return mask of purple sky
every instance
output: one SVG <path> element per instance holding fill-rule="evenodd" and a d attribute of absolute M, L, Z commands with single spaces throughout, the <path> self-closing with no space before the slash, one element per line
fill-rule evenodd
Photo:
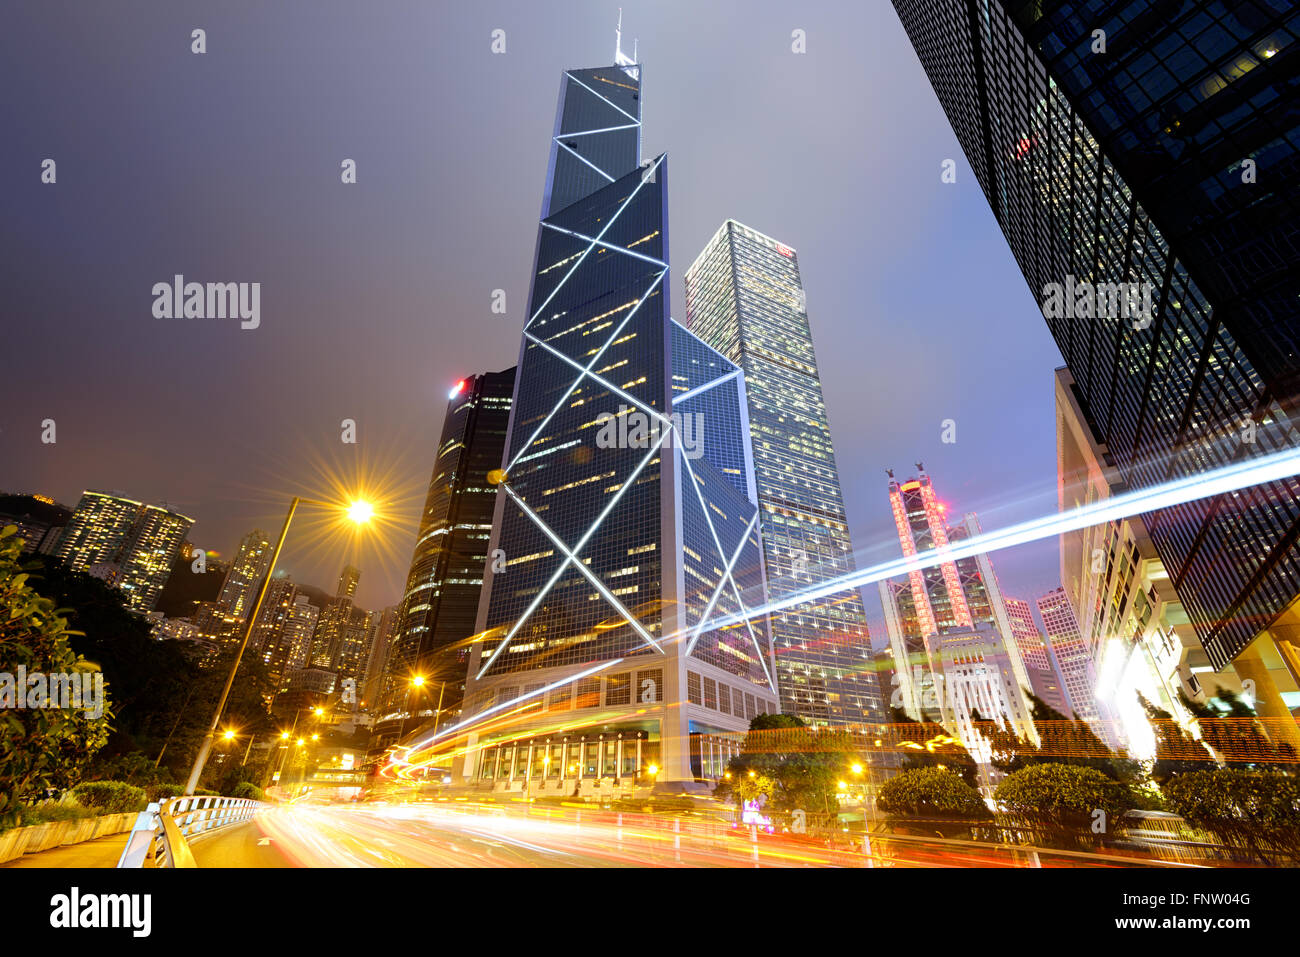
<path fill-rule="evenodd" d="M 85 487 L 168 501 L 193 518 L 195 544 L 228 554 L 248 528 L 277 530 L 290 494 L 327 494 L 326 476 L 382 475 L 398 499 L 385 545 L 330 546 L 305 521 L 282 563 L 299 580 L 331 588 L 345 560 L 361 565 L 360 603 L 375 607 L 398 601 L 450 384 L 466 374 L 515 364 L 561 70 L 610 64 L 617 3 L 549 3 L 239 3 L 29 4 L 0 18 L 3 229 L 0 239 L 6 366 L 0 416 L 0 490 L 46 493 L 72 506 Z M 1061 358 L 889 4 L 623 2 L 626 46 L 637 36 L 644 69 L 644 156 L 669 151 L 673 313 L 684 320 L 683 272 L 723 220 L 731 216 L 798 249 L 854 542 L 863 564 L 898 557 L 883 469 L 923 461 L 954 511 L 977 510 L 987 530 L 1056 508 L 1052 370 Z M 237 321 L 153 319 L 151 287 L 179 273 L 194 281 L 261 282 L 261 328 L 241 331 Z M 1056 542 L 1051 541 L 994 556 L 1005 591 L 1029 599 L 1060 584 Z M 876 642 L 884 636 L 874 588 L 865 595 Z M 341 419 L 357 420 L 359 444 L 340 443 Z M 491 314 L 491 290 L 507 290 L 508 316 Z M 340 184 L 342 159 L 357 160 L 358 184 Z M 41 420 L 56 419 L 58 443 L 40 444 Z M 40 183 L 41 160 L 56 159 L 57 184 Z M 193 28 L 207 30 L 207 54 L 190 53 Z M 940 443 L 941 420 L 956 419 L 958 442 Z M 940 164 L 955 158 L 959 182 L 941 184 Z M 490 53 L 493 29 L 506 30 L 507 53 Z M 791 53 L 792 30 L 806 31 L 807 54 Z"/>

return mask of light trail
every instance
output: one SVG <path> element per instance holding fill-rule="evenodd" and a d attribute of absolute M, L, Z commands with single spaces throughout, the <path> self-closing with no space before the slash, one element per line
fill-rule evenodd
<path fill-rule="evenodd" d="M 973 536 L 947 548 L 926 550 L 912 557 L 893 560 L 838 577 L 820 585 L 749 610 L 748 619 L 784 610 L 846 591 L 954 561 L 1033 542 L 1090 527 L 1101 525 L 1295 476 L 1300 472 L 1300 449 L 1292 449 L 1160 485 L 1123 494 L 1074 509 Z M 714 627 L 738 623 L 747 618 L 735 615 L 712 622 Z M 664 640 L 681 640 L 682 635 L 673 635 Z"/>
<path fill-rule="evenodd" d="M 1249 488 L 1300 475 L 1300 449 L 1290 449 L 1156 486 L 1125 493 L 1094 503 L 974 536 L 942 549 L 933 549 L 852 572 L 747 611 L 745 615 L 731 615 L 709 622 L 713 629 L 738 624 L 847 591 L 949 562 L 1029 543 L 1071 532 Z M 456 731 L 467 731 L 495 713 L 621 663 L 621 657 L 592 667 L 484 711 L 402 749 L 409 755 Z M 664 642 L 690 640 L 692 632 L 688 630 L 665 636 Z M 401 765 L 411 763 L 395 756 L 392 763 Z"/>

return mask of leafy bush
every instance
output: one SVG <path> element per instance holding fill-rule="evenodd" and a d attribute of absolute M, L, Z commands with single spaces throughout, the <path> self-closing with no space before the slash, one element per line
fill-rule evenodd
<path fill-rule="evenodd" d="M 260 801 L 265 801 L 265 795 L 263 790 L 250 782 L 242 782 L 236 785 L 229 796 L 241 799 L 250 799 Z"/>
<path fill-rule="evenodd" d="M 168 783 L 147 784 L 144 789 L 149 802 L 160 802 L 166 799 L 183 795 L 185 789 L 183 785 Z"/>
<path fill-rule="evenodd" d="M 21 808 L 21 818 L 15 822 L 13 826 L 31 826 L 46 823 L 81 819 L 96 816 L 96 812 L 72 802 L 60 801 L 45 801 Z M 5 826 L 0 825 L 0 831 L 6 830 Z"/>
<path fill-rule="evenodd" d="M 972 819 L 986 819 L 992 816 L 978 792 L 965 781 L 961 774 L 947 769 L 933 768 L 917 768 L 904 771 L 885 782 L 880 788 L 878 802 L 880 809 L 894 816 L 917 816 Z"/>
<path fill-rule="evenodd" d="M 1300 779 L 1281 773 L 1226 769 L 1192 771 L 1177 775 L 1164 787 L 1168 805 L 1191 825 L 1213 831 L 1229 846 L 1244 848 L 1266 863 L 1277 852 L 1300 857 Z"/>
<path fill-rule="evenodd" d="M 103 813 L 120 813 L 144 810 L 147 804 L 146 793 L 144 789 L 122 782 L 112 781 L 82 782 L 73 789 L 72 794 L 81 805 L 95 809 Z"/>
<path fill-rule="evenodd" d="M 61 789 L 78 782 L 85 764 L 108 740 L 111 712 L 106 705 L 102 717 L 90 718 L 81 709 L 48 707 L 16 708 L 8 705 L 0 710 L 0 823 L 15 823 L 24 803 L 41 796 L 48 788 Z M 13 675 L 21 665 L 30 674 L 90 674 L 98 669 L 72 650 L 69 641 L 68 622 L 52 600 L 42 596 L 29 585 L 29 575 L 20 561 L 22 543 L 13 524 L 0 528 L 0 647 L 4 647 L 6 671 Z M 13 695 L 12 682 L 2 695 Z"/>
<path fill-rule="evenodd" d="M 1133 807 L 1136 802 L 1128 786 L 1112 779 L 1095 768 L 1051 763 L 1030 765 L 1010 774 L 998 785 L 994 796 L 1008 817 L 1018 822 L 1067 829 L 1090 829 L 1096 820 L 1095 811 L 1104 811 L 1106 823 Z"/>

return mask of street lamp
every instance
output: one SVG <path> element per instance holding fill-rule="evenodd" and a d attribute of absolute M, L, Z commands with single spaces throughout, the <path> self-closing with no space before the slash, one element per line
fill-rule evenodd
<path fill-rule="evenodd" d="M 867 867 L 874 867 L 874 862 L 871 856 L 870 827 L 874 820 L 874 800 L 869 796 L 870 784 L 869 774 L 862 782 L 862 808 L 864 835 L 863 840 L 863 850 L 867 857 Z M 863 777 L 865 769 L 861 763 L 855 762 L 850 769 L 855 777 Z"/>
<path fill-rule="evenodd" d="M 260 584 L 255 601 L 246 623 L 243 636 L 219 700 L 209 729 L 202 742 L 185 789 L 185 795 L 194 795 L 208 757 L 243 655 L 247 647 L 292 520 L 299 505 L 305 504 L 335 509 L 339 506 L 303 499 L 295 495 L 292 499 L 265 575 Z M 368 523 L 373 516 L 373 506 L 361 500 L 354 500 L 346 509 L 347 516 L 358 524 Z"/>

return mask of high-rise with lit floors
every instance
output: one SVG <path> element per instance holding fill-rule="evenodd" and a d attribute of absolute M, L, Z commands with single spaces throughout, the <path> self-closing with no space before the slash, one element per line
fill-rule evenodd
<path fill-rule="evenodd" d="M 789 246 L 731 219 L 723 224 L 685 274 L 687 328 L 743 370 L 759 503 L 765 566 L 770 596 L 777 600 L 853 570 L 854 560 L 796 251 Z M 872 671 L 872 651 L 861 596 L 854 590 L 774 614 L 772 624 L 782 710 L 820 726 L 883 721 L 884 709 Z"/>
<path fill-rule="evenodd" d="M 269 567 L 271 552 L 271 540 L 264 532 L 255 529 L 243 537 L 228 570 L 217 598 L 217 606 L 241 619 L 250 614 L 257 587 Z"/>
<path fill-rule="evenodd" d="M 1061 714 L 1068 713 L 1068 707 L 1062 684 L 1056 668 L 1054 656 L 1050 654 L 1033 616 L 1032 609 L 1028 602 L 1007 595 L 1004 600 L 1013 639 L 1019 651 L 1030 681 L 1030 690 L 1049 707 Z"/>
<path fill-rule="evenodd" d="M 981 553 L 910 572 L 906 581 L 881 581 L 879 587 L 903 708 L 914 718 L 923 713 L 943 715 L 945 706 L 940 663 L 940 636 L 946 633 L 968 632 L 984 623 L 992 627 L 978 637 L 981 643 L 996 642 L 1003 646 L 995 655 L 1008 671 L 1006 698 L 1013 704 L 1004 716 L 1019 723 L 1031 712 L 1025 691 L 1033 687 L 1008 614 L 1006 603 L 989 557 Z M 947 517 L 948 506 L 937 497 L 929 476 L 918 462 L 918 475 L 900 483 L 889 470 L 888 494 L 903 555 L 909 558 L 927 551 L 945 549 L 956 542 L 980 535 L 980 525 L 972 512 L 950 526 Z"/>
<path fill-rule="evenodd" d="M 359 569 L 350 565 L 346 565 L 340 574 L 336 588 L 336 598 L 354 598 L 361 573 Z"/>
<path fill-rule="evenodd" d="M 147 504 L 102 492 L 85 491 L 61 536 L 55 555 L 73 570 L 94 574 L 122 592 L 129 607 L 140 613 L 151 611 L 170 575 L 173 562 L 193 520 L 163 506 Z"/>
<path fill-rule="evenodd" d="M 391 648 L 385 643 L 384 660 L 388 666 L 376 677 L 383 684 L 369 692 L 378 696 L 371 751 L 383 750 L 408 725 L 419 696 L 430 694 L 442 697 L 444 713 L 457 714 L 463 699 L 470 637 L 474 635 L 498 490 L 488 482 L 488 472 L 501 466 L 515 380 L 514 367 L 500 372 L 475 374 L 457 382 L 450 392 Z M 429 683 L 426 691 L 416 694 L 410 684 L 416 677 Z"/>
<path fill-rule="evenodd" d="M 1077 394 L 1128 489 L 1148 488 L 1300 445 L 1294 419 L 1300 396 L 1300 202 L 1300 111 L 1295 108 L 1300 38 L 1300 5 L 1288 0 L 1200 3 L 1159 0 L 1081 0 L 1069 3 L 1016 0 L 894 0 L 894 5 L 999 224 L 1074 378 Z M 1300 478 L 1292 477 L 1150 513 L 1146 530 L 1214 668 L 1221 669 L 1272 624 L 1278 634 L 1297 634 L 1300 582 Z M 1127 315 L 1111 297 L 1123 282 L 1142 296 L 1142 310 Z"/>
<path fill-rule="evenodd" d="M 1070 707 L 1076 717 L 1090 724 L 1104 740 L 1110 741 L 1113 737 L 1110 729 L 1104 726 L 1096 695 L 1096 674 L 1091 655 L 1080 631 L 1076 615 L 1064 588 L 1057 588 L 1037 599 L 1037 604 L 1051 648 L 1058 662 Z"/>
<path fill-rule="evenodd" d="M 601 781 L 617 789 L 718 778 L 734 737 L 757 712 L 778 710 L 767 622 L 750 611 L 764 605 L 765 591 L 742 386 L 738 368 L 670 318 L 666 158 L 640 161 L 641 67 L 619 52 L 612 66 L 563 73 L 513 402 L 489 555 L 500 553 L 504 565 L 488 566 L 465 694 L 469 753 L 458 773 L 544 793 L 572 793 Z"/>
<path fill-rule="evenodd" d="M 1099 703 L 1115 723 L 1122 744 L 1132 757 L 1151 758 L 1155 745 L 1144 702 L 1158 707 L 1195 731 L 1195 716 L 1182 699 L 1204 706 L 1224 688 L 1245 698 L 1269 724 L 1271 737 L 1277 735 L 1300 751 L 1300 733 L 1290 711 L 1300 705 L 1300 650 L 1293 622 L 1290 629 L 1274 624 L 1223 668 L 1214 668 L 1149 537 L 1142 515 L 1063 533 L 1060 538 L 1061 580 L 1077 616 L 1081 637 L 1094 663 Z M 1059 368 L 1055 380 L 1059 504 L 1062 511 L 1094 505 L 1126 490 L 1122 478 L 1079 400 L 1074 380 L 1068 368 Z"/>

